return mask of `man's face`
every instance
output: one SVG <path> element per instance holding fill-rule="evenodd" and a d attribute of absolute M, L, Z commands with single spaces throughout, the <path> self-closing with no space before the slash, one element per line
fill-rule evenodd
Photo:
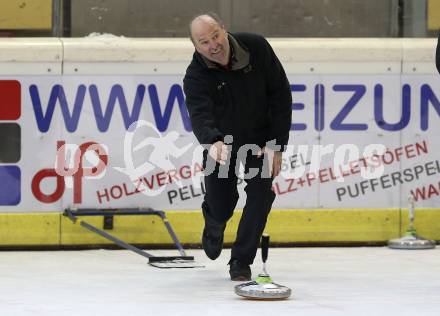
<path fill-rule="evenodd" d="M 191 28 L 192 32 L 192 37 L 195 48 L 201 55 L 212 61 L 224 65 L 228 65 L 230 50 L 227 32 L 224 27 L 220 26 L 216 21 L 209 17 L 200 17 L 193 21 Z"/>

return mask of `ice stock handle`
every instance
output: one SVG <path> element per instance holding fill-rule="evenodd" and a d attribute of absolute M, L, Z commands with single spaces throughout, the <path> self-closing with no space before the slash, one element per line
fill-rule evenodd
<path fill-rule="evenodd" d="M 268 257 L 268 253 L 269 243 L 270 238 L 268 234 L 263 234 L 261 238 L 261 247 L 262 261 L 265 263 Z"/>

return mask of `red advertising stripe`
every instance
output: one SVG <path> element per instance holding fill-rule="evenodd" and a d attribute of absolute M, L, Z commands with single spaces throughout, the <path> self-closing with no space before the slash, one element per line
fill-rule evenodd
<path fill-rule="evenodd" d="M 0 120 L 16 120 L 20 117 L 21 113 L 21 86 L 19 81 L 13 80 L 0 80 Z"/>

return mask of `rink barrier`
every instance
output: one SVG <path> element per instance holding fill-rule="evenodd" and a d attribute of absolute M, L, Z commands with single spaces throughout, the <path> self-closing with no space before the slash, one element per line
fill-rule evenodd
<path fill-rule="evenodd" d="M 299 210 L 275 209 L 270 213 L 266 231 L 270 234 L 272 243 L 284 245 L 295 244 L 317 245 L 324 244 L 347 245 L 354 244 L 384 244 L 389 240 L 401 236 L 408 226 L 408 210 L 392 209 L 308 209 Z M 0 213 L 0 247 L 39 246 L 61 246 L 110 245 L 110 242 L 75 225 L 60 213 Z M 114 216 L 113 229 L 108 232 L 129 243 L 151 245 L 174 245 L 161 220 L 139 216 Z M 182 244 L 189 245 L 200 245 L 200 238 L 203 227 L 203 220 L 200 210 L 168 210 L 166 214 L 178 237 Z M 425 238 L 436 240 L 440 240 L 440 209 L 416 209 L 415 227 L 419 234 Z M 233 242 L 240 217 L 242 211 L 236 211 L 230 221 L 225 232 L 225 243 Z M 103 217 L 91 217 L 87 220 L 98 227 L 103 227 Z"/>
<path fill-rule="evenodd" d="M 111 36 L 92 37 L 82 38 L 0 38 L 0 67 L 2 76 L 9 75 L 119 75 L 184 74 L 194 50 L 190 41 L 185 38 L 130 38 Z M 287 74 L 435 74 L 436 70 L 434 66 L 436 39 L 432 38 L 414 39 L 382 38 L 271 38 L 269 41 L 283 64 Z"/>
<path fill-rule="evenodd" d="M 90 37 L 86 38 L 0 38 L 0 62 L 1 76 L 32 75 L 58 76 L 63 75 L 150 75 L 183 74 L 194 51 L 189 39 L 140 39 L 117 37 Z M 372 38 L 330 39 L 286 39 L 272 38 L 270 42 L 289 74 L 436 74 L 434 65 L 436 39 L 376 39 Z M 402 234 L 408 223 L 406 210 L 394 209 L 357 209 L 276 209 L 271 212 L 267 228 L 274 243 L 356 243 L 385 242 Z M 47 211 L 22 213 L 11 207 L 0 207 L 0 246 L 52 246 L 106 244 L 106 241 L 72 225 L 60 212 Z M 172 244 L 162 225 L 155 220 L 143 221 L 133 218 L 114 218 L 114 233 L 131 243 L 160 244 Z M 203 223 L 200 210 L 169 210 L 167 214 L 183 244 L 199 244 Z M 419 234 L 426 238 L 440 240 L 440 209 L 418 209 L 415 225 Z M 239 217 L 237 211 L 226 231 L 225 242 L 233 242 Z M 102 219 L 91 219 L 97 226 Z"/>

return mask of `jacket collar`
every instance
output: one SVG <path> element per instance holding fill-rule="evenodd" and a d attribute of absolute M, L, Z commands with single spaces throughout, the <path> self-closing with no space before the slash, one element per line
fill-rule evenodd
<path fill-rule="evenodd" d="M 228 37 L 231 53 L 231 70 L 237 70 L 242 69 L 249 65 L 250 55 L 246 47 L 241 46 L 239 42 L 228 32 Z M 207 67 L 211 69 L 218 69 L 223 67 L 208 59 L 201 54 L 197 53 L 201 58 Z"/>

